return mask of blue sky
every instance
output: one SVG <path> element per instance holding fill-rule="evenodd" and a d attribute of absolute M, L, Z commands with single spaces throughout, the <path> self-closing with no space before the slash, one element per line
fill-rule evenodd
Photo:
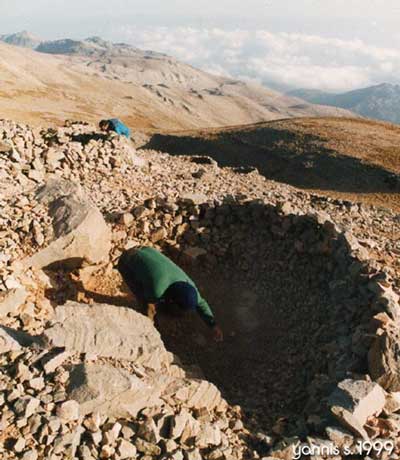
<path fill-rule="evenodd" d="M 107 0 L 0 0 L 0 33 L 4 34 L 26 29 L 46 39 L 70 37 L 75 38 L 97 35 L 115 41 L 125 41 L 137 46 L 165 52 L 203 69 L 282 87 L 315 87 L 328 90 L 344 90 L 386 81 L 397 82 L 400 71 L 400 30 L 400 0 L 199 0 L 192 2 L 185 0 Z"/>

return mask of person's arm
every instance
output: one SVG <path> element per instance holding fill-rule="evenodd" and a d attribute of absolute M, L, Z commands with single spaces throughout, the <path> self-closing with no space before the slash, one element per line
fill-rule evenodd
<path fill-rule="evenodd" d="M 213 313 L 210 307 L 206 301 L 202 298 L 200 297 L 199 299 L 197 311 L 202 320 L 210 327 L 214 327 L 216 325 L 216 321 L 214 317 Z"/>
<path fill-rule="evenodd" d="M 132 138 L 131 137 L 131 130 L 126 126 L 125 125 L 125 129 L 124 136 L 128 139 Z"/>
<path fill-rule="evenodd" d="M 147 315 L 150 320 L 154 323 L 154 319 L 156 315 L 157 311 L 156 304 L 154 303 L 148 303 L 147 306 Z"/>
<path fill-rule="evenodd" d="M 208 303 L 204 299 L 200 297 L 198 305 L 197 311 L 199 315 L 202 319 L 213 331 L 213 337 L 215 341 L 220 342 L 223 340 L 223 333 L 221 329 L 217 324 L 212 311 Z"/>

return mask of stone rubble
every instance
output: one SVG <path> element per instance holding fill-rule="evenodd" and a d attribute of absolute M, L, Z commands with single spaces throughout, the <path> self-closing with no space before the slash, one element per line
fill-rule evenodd
<path fill-rule="evenodd" d="M 137 153 L 147 161 L 133 162 L 126 142 L 96 134 L 91 126 L 75 123 L 59 129 L 36 129 L 2 120 L 0 124 L 0 255 L 0 432 L 0 458 L 29 460 L 94 459 L 136 459 L 234 460 L 260 458 L 290 458 L 298 440 L 354 448 L 358 439 L 396 439 L 400 433 L 399 291 L 400 219 L 391 211 L 307 194 L 284 185 L 266 181 L 256 170 L 241 175 L 195 158 L 178 158 L 145 149 Z M 266 240 L 273 245 L 290 242 L 291 248 L 283 262 L 292 270 L 296 258 L 309 257 L 322 278 L 329 275 L 326 297 L 332 299 L 343 324 L 329 317 L 333 337 L 321 330 L 321 350 L 315 350 L 315 362 L 329 361 L 329 370 L 311 369 L 306 391 L 309 416 L 303 427 L 298 416 L 298 437 L 290 438 L 285 419 L 277 422 L 268 433 L 256 433 L 254 424 L 243 418 L 241 410 L 227 403 L 215 385 L 192 376 L 165 347 L 158 333 L 149 320 L 133 310 L 95 302 L 79 303 L 68 298 L 71 281 L 66 282 L 52 265 L 57 263 L 64 268 L 82 267 L 80 280 L 109 272 L 123 249 L 149 244 L 177 256 L 179 262 L 207 270 L 234 264 L 239 276 L 253 286 L 262 266 L 254 263 L 254 253 L 266 257 L 261 248 Z M 250 242 L 248 238 L 249 228 L 256 231 Z"/>

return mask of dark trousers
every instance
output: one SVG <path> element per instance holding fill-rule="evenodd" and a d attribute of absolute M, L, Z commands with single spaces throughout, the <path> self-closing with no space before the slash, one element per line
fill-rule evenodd
<path fill-rule="evenodd" d="M 140 282 L 135 279 L 134 273 L 132 269 L 132 265 L 133 259 L 136 254 L 138 249 L 134 248 L 124 252 L 121 256 L 118 261 L 117 268 L 123 279 L 125 283 L 138 301 L 142 309 L 146 308 L 143 292 L 143 288 Z"/>

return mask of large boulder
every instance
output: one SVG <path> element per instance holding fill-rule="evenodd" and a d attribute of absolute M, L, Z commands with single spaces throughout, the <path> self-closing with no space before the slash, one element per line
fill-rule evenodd
<path fill-rule="evenodd" d="M 73 302 L 68 303 L 55 309 L 55 316 L 50 327 L 42 334 L 47 346 L 54 347 L 61 347 L 72 352 L 94 354 L 100 357 L 105 357 L 129 360 L 152 369 L 159 369 L 168 365 L 172 360 L 171 354 L 166 351 L 160 336 L 153 324 L 148 318 L 131 309 L 101 304 L 85 305 Z"/>
<path fill-rule="evenodd" d="M 55 308 L 55 316 L 40 338 L 41 347 L 63 349 L 65 354 L 86 354 L 89 358 L 84 362 L 75 366 L 71 371 L 68 398 L 79 402 L 81 415 L 96 411 L 115 417 L 134 417 L 144 408 L 161 406 L 167 402 L 191 409 L 212 411 L 217 408 L 224 409 L 226 404 L 217 388 L 205 380 L 187 378 L 185 371 L 179 368 L 173 361 L 173 355 L 166 350 L 158 332 L 150 320 L 132 309 L 100 304 L 84 305 L 73 302 Z"/>
<path fill-rule="evenodd" d="M 400 391 L 400 329 L 393 324 L 388 326 L 384 332 L 376 338 L 369 352 L 368 357 L 370 376 L 384 388 L 389 391 L 397 392 Z"/>
<path fill-rule="evenodd" d="M 135 417 L 142 409 L 162 405 L 160 397 L 164 386 L 169 383 L 169 379 L 140 378 L 124 370 L 106 364 L 86 363 L 77 366 L 72 370 L 68 392 L 69 398 L 80 403 L 80 414 L 85 415 L 95 411 L 113 417 L 124 417 L 128 418 Z"/>
<path fill-rule="evenodd" d="M 59 262 L 75 266 L 81 265 L 83 261 L 94 264 L 107 260 L 111 249 L 111 231 L 99 210 L 89 202 L 80 189 L 73 184 L 63 181 L 53 181 L 39 190 L 38 199 L 49 206 L 49 214 L 52 219 L 55 239 L 45 248 L 28 259 L 26 264 L 39 268 L 43 268 Z"/>
<path fill-rule="evenodd" d="M 131 371 L 107 364 L 86 362 L 75 366 L 70 375 L 70 381 L 68 389 L 68 398 L 80 402 L 80 414 L 85 415 L 95 411 L 111 417 L 122 418 L 136 417 L 143 408 L 161 407 L 167 403 L 192 410 L 206 410 L 210 412 L 217 408 L 223 411 L 226 407 L 226 403 L 222 398 L 218 389 L 212 384 L 206 381 L 188 379 L 184 376 L 176 377 L 167 369 L 156 371 L 143 367 L 137 367 L 135 362 L 135 371 Z"/>
<path fill-rule="evenodd" d="M 369 438 L 366 433 L 364 427 L 370 417 L 379 415 L 382 411 L 386 402 L 386 396 L 384 390 L 376 383 L 368 381 L 347 379 L 339 383 L 336 389 L 330 397 L 328 402 L 331 407 L 332 414 L 345 426 L 358 435 L 364 438 Z"/>

